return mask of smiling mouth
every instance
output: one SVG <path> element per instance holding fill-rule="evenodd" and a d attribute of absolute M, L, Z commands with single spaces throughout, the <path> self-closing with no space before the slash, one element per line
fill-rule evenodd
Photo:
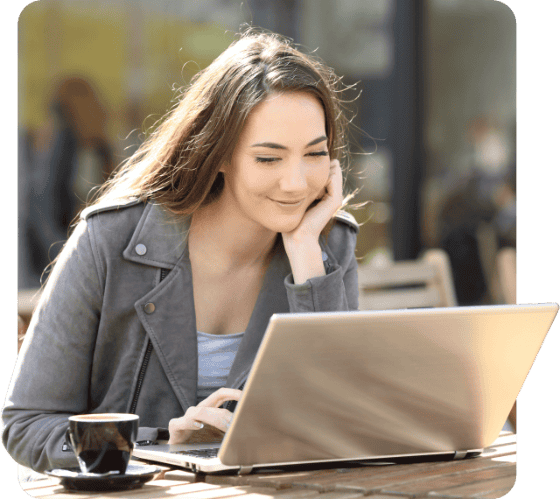
<path fill-rule="evenodd" d="M 281 206 L 290 207 L 295 207 L 301 205 L 305 200 L 306 199 L 301 199 L 297 201 L 286 201 L 269 198 L 270 199 L 275 202 Z"/>

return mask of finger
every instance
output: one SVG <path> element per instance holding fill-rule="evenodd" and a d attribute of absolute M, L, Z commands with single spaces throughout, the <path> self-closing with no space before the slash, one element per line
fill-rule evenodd
<path fill-rule="evenodd" d="M 170 420 L 169 424 L 169 428 L 180 432 L 200 430 L 204 427 L 204 423 L 200 421 L 194 417 L 185 415 L 183 417 Z"/>
<path fill-rule="evenodd" d="M 327 195 L 331 197 L 333 201 L 332 206 L 334 206 L 335 210 L 339 208 L 342 203 L 343 197 L 342 187 L 342 183 L 336 180 L 332 179 L 327 187 Z"/>
<path fill-rule="evenodd" d="M 329 178 L 330 178 L 340 173 L 341 175 L 341 168 L 339 160 L 335 160 L 337 159 L 331 161 L 329 174 Z"/>
<path fill-rule="evenodd" d="M 342 193 L 342 172 L 339 160 L 333 160 L 331 163 L 331 173 L 327 187 L 327 193 L 341 203 L 343 198 Z"/>
<path fill-rule="evenodd" d="M 342 180 L 342 171 L 339 160 L 332 160 L 331 165 L 330 178 L 334 178 L 338 180 Z"/>
<path fill-rule="evenodd" d="M 220 388 L 198 404 L 197 407 L 219 407 L 225 402 L 230 400 L 239 401 L 243 392 L 240 390 L 229 388 Z"/>
<path fill-rule="evenodd" d="M 337 186 L 342 184 L 342 174 L 340 166 L 340 162 L 337 160 L 332 160 L 330 166 L 329 176 L 325 185 L 325 186 L 321 192 L 317 197 L 316 200 L 322 200 L 326 196 L 332 196 L 337 190 Z"/>
<path fill-rule="evenodd" d="M 226 432 L 230 425 L 233 417 L 233 415 L 229 410 L 212 407 L 203 407 L 197 406 L 195 411 L 193 411 L 193 416 L 196 420 L 206 425 L 212 426 L 224 432 Z"/>
<path fill-rule="evenodd" d="M 168 426 L 169 433 L 170 435 L 168 443 L 171 445 L 179 443 L 186 442 L 189 438 L 194 432 L 194 430 L 199 430 L 202 428 L 195 425 L 194 423 L 203 424 L 189 419 L 184 416 L 180 418 L 171 419 Z"/>

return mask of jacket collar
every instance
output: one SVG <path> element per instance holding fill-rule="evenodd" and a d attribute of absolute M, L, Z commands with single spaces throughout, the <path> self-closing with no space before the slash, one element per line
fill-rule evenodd
<path fill-rule="evenodd" d="M 129 243 L 123 253 L 124 259 L 147 265 L 168 269 L 172 269 L 183 254 L 187 243 L 187 237 L 190 224 L 190 217 L 178 217 L 170 213 L 160 205 L 149 202 L 146 207 Z"/>

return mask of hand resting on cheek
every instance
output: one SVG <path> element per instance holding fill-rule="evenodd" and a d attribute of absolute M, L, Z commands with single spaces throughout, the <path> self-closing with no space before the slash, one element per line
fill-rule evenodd
<path fill-rule="evenodd" d="M 341 207 L 343 200 L 343 183 L 341 166 L 337 159 L 331 161 L 329 177 L 322 193 L 315 202 L 310 205 L 299 225 L 292 231 L 288 233 L 282 233 L 284 243 L 290 244 L 291 240 L 311 239 L 317 241 L 321 232 L 336 212 Z"/>

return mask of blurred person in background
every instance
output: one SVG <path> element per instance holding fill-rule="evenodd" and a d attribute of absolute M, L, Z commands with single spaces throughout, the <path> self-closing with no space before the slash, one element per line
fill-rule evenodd
<path fill-rule="evenodd" d="M 444 191 L 449 193 L 446 199 L 441 205 L 440 212 L 439 245 L 449 254 L 459 305 L 474 305 L 490 301 L 494 298 L 488 294 L 491 283 L 491 268 L 496 257 L 495 252 L 503 246 L 516 246 L 516 234 L 515 161 L 512 142 L 505 130 L 491 124 L 488 118 L 481 116 L 470 123 L 467 129 L 467 136 L 470 146 L 467 157 L 468 171 L 459 174 L 453 169 L 448 170 L 442 181 Z"/>
<path fill-rule="evenodd" d="M 83 79 L 74 77 L 62 81 L 55 89 L 49 110 L 48 120 L 36 133 L 20 132 L 20 154 L 18 182 L 19 196 L 19 288 L 36 288 L 40 286 L 42 274 L 67 238 L 70 223 L 84 205 L 90 191 L 107 179 L 113 168 L 113 155 L 105 132 L 106 114 L 90 84 Z"/>
<path fill-rule="evenodd" d="M 2 416 L 4 421 L 3 442 L 10 454 L 23 466 L 40 471 L 55 467 L 76 466 L 76 459 L 64 439 L 70 414 L 112 412 L 135 413 L 140 416 L 139 440 L 169 439 L 169 443 L 221 438 L 232 420 L 232 407 L 221 408 L 226 401 L 237 402 L 269 321 L 273 313 L 351 310 L 358 309 L 357 265 L 355 251 L 358 226 L 352 216 L 340 209 L 345 203 L 342 171 L 348 152 L 346 129 L 348 122 L 341 107 L 342 82 L 324 63 L 302 53 L 281 37 L 249 30 L 194 79 L 165 119 L 100 192 L 95 202 L 84 212 L 51 272 L 23 343 Z"/>

